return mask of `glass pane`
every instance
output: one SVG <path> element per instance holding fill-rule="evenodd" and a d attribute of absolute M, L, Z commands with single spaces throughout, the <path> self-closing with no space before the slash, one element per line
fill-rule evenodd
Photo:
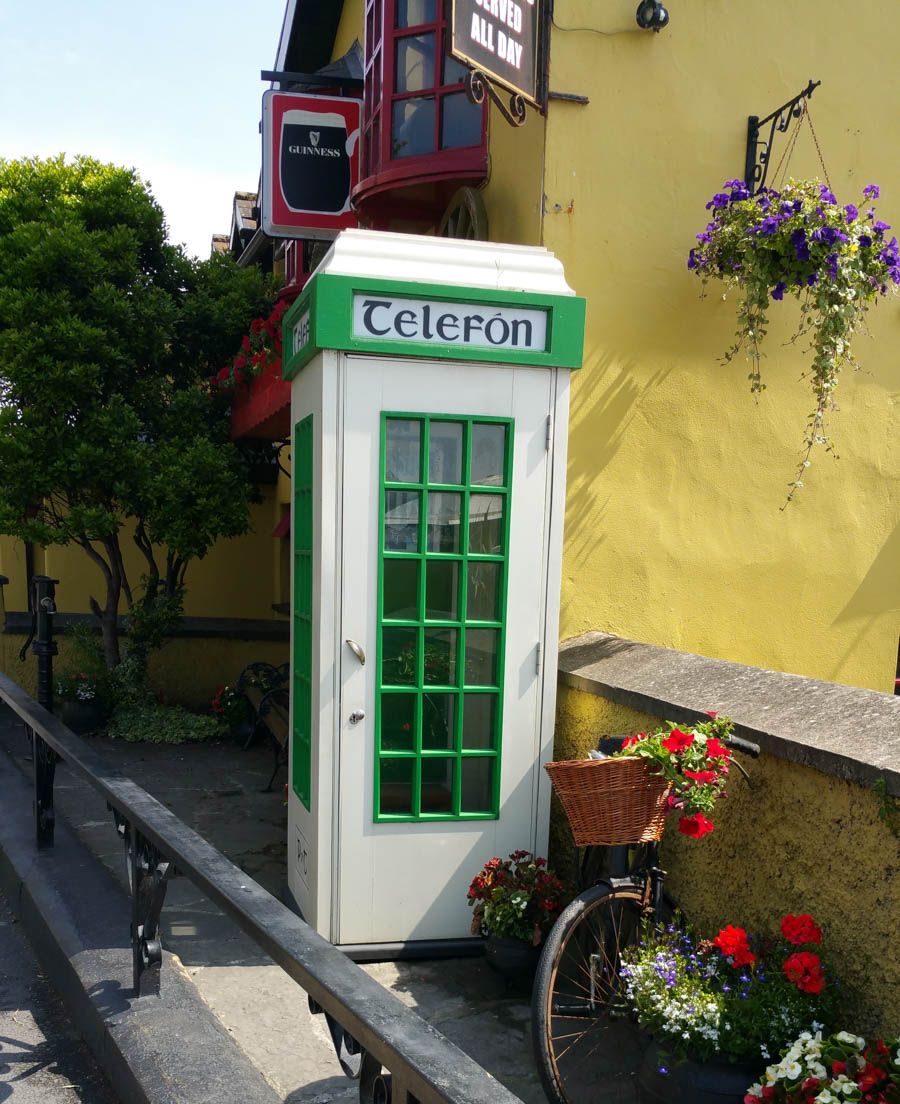
<path fill-rule="evenodd" d="M 430 483 L 445 484 L 462 484 L 462 461 L 463 427 L 462 423 L 434 421 L 430 425 L 429 444 L 429 472 L 428 479 Z"/>
<path fill-rule="evenodd" d="M 422 731 L 422 749 L 443 750 L 450 750 L 454 748 L 455 735 L 456 695 L 428 693 L 423 696 Z"/>
<path fill-rule="evenodd" d="M 454 629 L 435 628 L 425 630 L 424 658 L 424 684 L 455 685 L 456 681 L 458 631 Z"/>
<path fill-rule="evenodd" d="M 465 664 L 465 682 L 469 685 L 497 685 L 497 653 L 499 642 L 499 629 L 468 629 L 466 633 Z"/>
<path fill-rule="evenodd" d="M 479 104 L 473 104 L 468 98 L 465 92 L 454 92 L 442 97 L 441 149 L 456 149 L 480 144 L 482 133 L 483 107 Z"/>
<path fill-rule="evenodd" d="M 470 561 L 468 565 L 468 575 L 466 621 L 499 621 L 500 599 L 501 564 L 496 562 L 489 563 Z"/>
<path fill-rule="evenodd" d="M 479 554 L 501 554 L 502 550 L 504 498 L 500 495 L 480 494 L 471 494 L 469 502 L 469 552 Z"/>
<path fill-rule="evenodd" d="M 464 757 L 461 761 L 461 812 L 492 812 L 493 773 L 496 761 L 491 757 Z"/>
<path fill-rule="evenodd" d="M 388 419 L 386 423 L 385 436 L 385 480 L 389 482 L 420 483 L 420 447 L 421 425 L 419 421 L 395 419 Z"/>
<path fill-rule="evenodd" d="M 468 68 L 462 63 L 455 58 L 448 54 L 444 58 L 443 85 L 450 85 L 463 83 L 467 80 Z"/>
<path fill-rule="evenodd" d="M 414 92 L 432 89 L 435 85 L 434 68 L 435 34 L 429 33 L 396 39 L 396 52 L 395 57 L 396 69 L 395 92 L 400 93 Z"/>
<path fill-rule="evenodd" d="M 385 491 L 385 520 L 384 551 L 418 552 L 419 507 L 420 493 L 405 491 Z"/>
<path fill-rule="evenodd" d="M 428 515 L 427 552 L 456 553 L 460 552 L 460 525 L 462 497 L 459 493 L 439 492 L 428 494 Z"/>
<path fill-rule="evenodd" d="M 435 98 L 431 96 L 398 101 L 393 104 L 392 124 L 391 157 L 396 158 L 433 154 L 435 145 Z"/>
<path fill-rule="evenodd" d="M 426 564 L 426 603 L 425 617 L 431 620 L 458 620 L 459 561 L 428 560 Z"/>
<path fill-rule="evenodd" d="M 398 627 L 385 627 L 382 631 L 382 682 L 386 685 L 403 685 L 414 684 L 417 680 L 417 632 L 416 628 Z"/>
<path fill-rule="evenodd" d="M 380 700 L 381 708 L 381 749 L 386 750 L 415 750 L 415 718 L 417 698 L 416 693 L 399 694 L 383 693 Z"/>
<path fill-rule="evenodd" d="M 496 748 L 495 734 L 496 730 L 497 696 L 494 694 L 468 694 L 464 694 L 462 745 L 463 749 L 474 750 L 487 750 Z"/>
<path fill-rule="evenodd" d="M 379 810 L 381 814 L 411 814 L 413 810 L 413 784 L 415 760 L 411 758 L 380 759 L 380 779 Z"/>
<path fill-rule="evenodd" d="M 500 486 L 505 484 L 504 476 L 507 427 L 503 425 L 475 424 L 472 429 L 471 483 L 476 484 L 486 484 Z"/>
<path fill-rule="evenodd" d="M 441 757 L 437 758 L 429 758 L 422 759 L 421 770 L 422 776 L 421 809 L 423 813 L 452 813 L 452 794 L 454 759 Z"/>
<path fill-rule="evenodd" d="M 419 562 L 415 560 L 401 560 L 385 559 L 383 567 L 383 615 L 385 619 L 416 620 L 418 611 L 418 594 Z"/>
<path fill-rule="evenodd" d="M 396 28 L 402 28 L 416 26 L 426 23 L 436 22 L 436 0 L 397 0 L 396 21 Z"/>

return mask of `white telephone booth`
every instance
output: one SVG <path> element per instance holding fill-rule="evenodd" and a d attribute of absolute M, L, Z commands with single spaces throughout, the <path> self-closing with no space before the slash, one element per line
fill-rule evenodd
<path fill-rule="evenodd" d="M 546 855 L 550 792 L 542 764 L 551 757 L 554 722 L 561 543 L 563 525 L 569 371 L 581 365 L 585 303 L 567 286 L 560 263 L 544 249 L 349 229 L 341 233 L 284 320 L 285 375 L 292 380 L 293 559 L 288 850 L 289 888 L 304 918 L 321 934 L 358 957 L 409 953 L 471 939 L 467 886 L 486 860 L 521 848 Z"/>

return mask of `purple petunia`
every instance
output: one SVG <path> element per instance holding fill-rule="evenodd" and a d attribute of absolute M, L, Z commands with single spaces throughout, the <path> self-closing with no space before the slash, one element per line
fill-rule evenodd
<path fill-rule="evenodd" d="M 807 286 L 812 286 L 818 282 L 818 274 L 814 272 L 809 274 L 806 279 Z"/>
<path fill-rule="evenodd" d="M 794 246 L 796 259 L 802 261 L 809 260 L 809 249 L 804 230 L 798 228 L 791 236 L 791 241 Z"/>
<path fill-rule="evenodd" d="M 876 185 L 869 185 L 864 188 L 863 193 L 864 198 L 869 199 L 880 199 L 880 188 Z"/>
<path fill-rule="evenodd" d="M 848 223 L 851 222 L 857 218 L 859 214 L 858 208 L 852 204 L 848 204 L 843 207 L 846 213 L 846 219 Z"/>
<path fill-rule="evenodd" d="M 823 201 L 834 204 L 838 203 L 834 195 L 826 185 L 820 185 L 820 197 Z"/>
<path fill-rule="evenodd" d="M 871 246 L 872 242 L 872 238 L 868 235 L 862 234 L 859 238 L 859 242 L 860 246 L 867 248 Z"/>
<path fill-rule="evenodd" d="M 779 281 L 772 290 L 771 296 L 773 300 L 783 300 L 785 290 L 787 285 L 784 281 Z"/>
<path fill-rule="evenodd" d="M 891 229 L 891 225 L 886 223 L 881 220 L 879 220 L 874 223 L 874 229 L 877 234 L 882 234 L 887 230 Z"/>
<path fill-rule="evenodd" d="M 717 209 L 721 209 L 727 207 L 729 202 L 729 196 L 724 193 L 716 193 L 710 202 L 706 204 L 706 209 L 708 210 L 712 208 Z"/>

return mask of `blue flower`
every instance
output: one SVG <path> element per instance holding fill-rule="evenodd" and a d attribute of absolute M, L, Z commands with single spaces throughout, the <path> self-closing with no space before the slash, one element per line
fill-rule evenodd
<path fill-rule="evenodd" d="M 846 213 L 846 219 L 848 223 L 851 222 L 857 218 L 859 213 L 858 208 L 852 204 L 848 204 L 843 207 Z"/>
<path fill-rule="evenodd" d="M 836 253 L 832 253 L 827 257 L 826 262 L 832 277 L 832 279 L 837 279 L 838 257 Z"/>
<path fill-rule="evenodd" d="M 707 211 L 711 208 L 719 209 L 727 207 L 729 202 L 729 196 L 724 193 L 716 193 L 711 200 L 706 206 Z"/>
<path fill-rule="evenodd" d="M 804 261 L 809 260 L 809 249 L 804 231 L 798 228 L 791 236 L 791 240 L 794 247 L 797 260 Z"/>
<path fill-rule="evenodd" d="M 874 227 L 875 232 L 880 235 L 887 230 L 891 229 L 891 225 L 884 222 L 880 220 L 875 222 Z"/>
<path fill-rule="evenodd" d="M 763 220 L 757 231 L 763 236 L 772 236 L 777 232 L 779 224 L 779 219 L 774 216 L 769 216 Z"/>
<path fill-rule="evenodd" d="M 875 185 L 869 185 L 864 188 L 863 193 L 864 198 L 880 199 L 880 188 Z"/>
<path fill-rule="evenodd" d="M 806 282 L 808 286 L 812 286 L 818 282 L 818 274 L 814 272 L 807 275 Z"/>
<path fill-rule="evenodd" d="M 871 246 L 872 242 L 872 238 L 868 235 L 860 235 L 859 240 L 860 246 L 867 248 Z"/>
<path fill-rule="evenodd" d="M 784 292 L 787 286 L 784 281 L 779 281 L 772 291 L 771 296 L 773 300 L 783 300 Z"/>
<path fill-rule="evenodd" d="M 820 198 L 829 203 L 836 204 L 837 202 L 836 198 L 834 195 L 826 185 L 820 185 Z"/>

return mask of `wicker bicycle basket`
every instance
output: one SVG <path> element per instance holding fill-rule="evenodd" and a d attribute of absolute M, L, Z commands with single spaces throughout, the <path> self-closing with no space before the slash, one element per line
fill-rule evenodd
<path fill-rule="evenodd" d="M 659 840 L 663 831 L 671 782 L 652 772 L 645 759 L 625 757 L 552 762 L 544 765 L 571 826 L 576 846 L 616 845 Z"/>

